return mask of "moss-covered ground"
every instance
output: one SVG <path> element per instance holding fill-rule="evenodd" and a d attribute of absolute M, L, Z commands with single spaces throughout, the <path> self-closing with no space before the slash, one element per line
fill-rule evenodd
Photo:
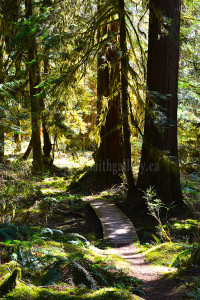
<path fill-rule="evenodd" d="M 1 192 L 0 252 L 1 261 L 0 268 L 0 292 L 2 299 L 132 299 L 139 299 L 139 296 L 134 295 L 134 291 L 141 288 L 138 280 L 128 273 L 128 264 L 118 257 L 110 254 L 106 251 L 106 246 L 102 241 L 101 226 L 88 204 L 82 201 L 81 196 L 85 193 L 67 188 L 71 182 L 82 176 L 84 172 L 79 172 L 74 176 L 78 162 L 80 168 L 80 161 L 88 160 L 88 156 L 77 159 L 77 164 L 69 160 L 66 169 L 59 168 L 62 162 L 58 160 L 57 166 L 45 171 L 38 176 L 32 177 L 30 170 L 30 163 L 11 158 L 5 164 L 0 166 L 1 170 Z M 19 267 L 21 271 L 21 278 L 16 278 L 16 287 L 12 288 L 13 282 L 7 292 L 1 292 L 1 286 L 14 270 Z M 104 250 L 96 247 L 95 245 L 103 246 Z"/>
<path fill-rule="evenodd" d="M 30 162 L 23 162 L 16 157 L 12 157 L 4 164 L 0 165 L 0 256 L 1 260 L 0 269 L 0 280 L 1 284 L 18 266 L 22 270 L 21 279 L 18 277 L 16 288 L 3 295 L 1 299 L 136 299 L 140 298 L 135 294 L 142 289 L 141 283 L 130 272 L 127 264 L 120 258 L 110 254 L 108 246 L 102 242 L 102 229 L 100 224 L 88 204 L 82 201 L 82 195 L 95 193 L 95 188 L 90 168 L 92 160 L 91 155 L 81 153 L 77 159 L 69 155 L 62 159 L 57 158 L 57 166 L 46 170 L 38 176 L 32 177 L 30 170 Z M 200 204 L 199 197 L 199 174 L 182 174 L 182 181 L 183 193 L 193 215 L 182 218 L 172 219 L 163 222 L 163 227 L 171 238 L 171 242 L 165 242 L 158 229 L 158 224 L 151 220 L 146 223 L 139 219 L 135 224 L 142 243 L 138 247 L 138 252 L 144 252 L 149 263 L 162 266 L 173 267 L 170 279 L 177 282 L 177 289 L 184 290 L 188 295 L 188 299 L 199 299 L 200 281 L 198 270 L 200 263 L 199 246 L 200 242 L 198 216 Z M 101 197 L 110 197 L 118 206 L 122 207 L 126 192 L 126 186 L 115 186 L 101 192 Z"/>

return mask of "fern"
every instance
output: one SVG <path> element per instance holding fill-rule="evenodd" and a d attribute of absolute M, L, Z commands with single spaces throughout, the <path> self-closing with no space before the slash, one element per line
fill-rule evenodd
<path fill-rule="evenodd" d="M 96 289 L 97 289 L 97 285 L 95 281 L 92 276 L 86 268 L 78 262 L 76 261 L 74 261 L 69 265 L 73 268 L 74 272 L 74 281 L 80 283 L 84 283 L 80 280 L 83 278 L 84 282 L 85 283 L 91 287 L 89 288 Z"/>
<path fill-rule="evenodd" d="M 62 274 L 62 270 L 61 267 L 65 262 L 61 260 L 60 261 L 56 261 L 49 269 L 43 277 L 42 280 L 42 284 L 48 286 L 48 285 L 52 285 L 56 283 L 59 278 L 60 278 Z"/>
<path fill-rule="evenodd" d="M 85 239 L 82 235 L 75 233 L 70 233 L 64 236 L 64 238 L 65 241 L 72 243 L 78 246 L 85 246 L 89 247 L 90 245 L 89 241 L 86 240 L 88 239 Z"/>
<path fill-rule="evenodd" d="M 182 263 L 182 259 L 185 258 L 187 258 L 190 253 L 191 255 L 192 250 L 193 249 L 189 248 L 187 249 L 186 249 L 176 256 L 173 260 L 170 265 L 170 267 L 181 267 Z"/>

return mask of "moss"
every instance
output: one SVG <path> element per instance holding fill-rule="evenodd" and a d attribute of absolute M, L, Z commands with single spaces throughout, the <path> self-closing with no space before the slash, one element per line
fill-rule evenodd
<path fill-rule="evenodd" d="M 50 178 L 46 178 L 41 182 L 37 185 L 41 186 L 41 190 L 43 194 L 50 193 L 54 191 L 54 190 L 65 191 L 66 189 L 66 179 L 62 177 L 48 177 Z"/>
<path fill-rule="evenodd" d="M 8 270 L 8 267 L 11 271 L 12 270 L 15 268 L 19 267 L 18 263 L 17 263 L 13 261 L 10 262 L 2 265 L 0 265 L 0 274 L 4 277 L 9 274 L 10 274 Z"/>
<path fill-rule="evenodd" d="M 180 253 L 185 249 L 184 245 L 176 243 L 170 242 L 168 243 L 164 243 L 155 247 L 152 248 L 146 252 L 146 260 L 151 263 L 158 265 L 165 266 L 169 266 L 173 259 Z"/>
<path fill-rule="evenodd" d="M 91 300 L 127 300 L 132 299 L 137 300 L 141 299 L 140 297 L 135 295 L 131 295 L 128 291 L 115 288 L 109 288 L 101 289 L 97 291 L 87 290 L 84 288 L 77 288 L 65 287 L 65 291 L 61 291 L 59 286 L 55 286 L 55 287 L 50 289 L 44 288 L 40 288 L 33 286 L 27 286 L 20 284 L 15 290 L 7 295 L 6 299 L 14 299 L 18 300 L 27 299 L 35 299 L 39 300 L 46 299 L 53 299 L 51 300 L 60 299 L 69 299 L 86 300 L 90 299 Z"/>
<path fill-rule="evenodd" d="M 88 248 L 83 243 L 78 246 L 67 241 L 66 234 L 68 231 L 68 225 L 65 226 L 64 218 L 74 219 L 72 213 L 79 213 L 79 217 L 85 213 L 84 209 L 85 205 L 78 194 L 61 193 L 60 191 L 65 189 L 66 185 L 65 179 L 57 177 L 50 177 L 46 180 L 30 177 L 31 185 L 31 190 L 35 191 L 34 194 L 42 188 L 46 188 L 53 191 L 54 196 L 45 196 L 38 193 L 27 205 L 23 194 L 19 201 L 21 201 L 17 211 L 16 220 L 25 223 L 29 221 L 31 225 L 40 226 L 29 232 L 26 236 L 22 234 L 18 247 L 14 247 L 15 259 L 21 262 L 22 270 L 22 280 L 31 285 L 26 285 L 18 281 L 15 289 L 6 295 L 5 299 L 110 299 L 141 299 L 137 296 L 134 296 L 129 293 L 129 287 L 134 288 L 138 287 L 135 277 L 127 276 L 128 264 L 122 259 L 105 251 L 100 250 L 92 246 Z M 90 182 L 94 179 L 91 170 L 86 169 L 78 172 L 74 178 L 81 190 L 89 190 Z M 62 238 L 57 239 L 53 234 L 41 237 L 41 228 L 44 224 L 48 227 L 53 228 L 62 229 L 63 233 Z M 54 274 L 50 277 L 52 283 L 42 281 L 45 275 L 51 275 L 51 271 L 56 269 L 57 267 L 61 274 Z M 1 280 L 10 275 L 5 265 L 0 267 Z M 122 199 L 121 191 L 116 191 L 116 198 Z M 49 284 L 55 285 L 47 288 L 41 288 L 40 285 L 47 285 Z M 7 265 L 13 270 L 16 263 Z M 54 239 L 61 242 L 50 241 L 47 239 Z M 22 201 L 25 205 L 20 205 Z M 16 192 L 15 197 L 19 196 Z M 30 240 L 29 244 L 26 239 Z M 112 199 L 115 194 L 113 192 Z"/>
<path fill-rule="evenodd" d="M 17 280 L 18 276 L 20 279 L 21 275 L 21 269 L 19 268 L 15 268 L 12 273 L 11 275 L 10 275 L 6 278 L 5 279 L 0 286 L 0 294 L 1 296 L 5 295 L 10 291 L 14 289 L 15 289 L 15 288 L 17 284 Z"/>
<path fill-rule="evenodd" d="M 198 224 L 197 220 L 192 219 L 188 219 L 186 220 L 173 222 L 172 224 L 168 225 L 164 225 L 165 230 L 169 230 L 170 234 L 172 237 L 173 238 L 181 240 L 187 240 L 190 242 L 192 242 L 194 238 L 198 231 L 198 227 L 197 229 Z"/>

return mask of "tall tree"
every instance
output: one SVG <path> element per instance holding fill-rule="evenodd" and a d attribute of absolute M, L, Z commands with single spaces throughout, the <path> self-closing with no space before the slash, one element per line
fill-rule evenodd
<path fill-rule="evenodd" d="M 2 84 L 4 80 L 3 71 L 3 54 L 4 40 L 1 32 L 0 50 L 0 84 Z M 4 137 L 4 128 L 1 123 L 0 130 L 0 163 L 4 161 L 4 142 L 5 144 Z M 3 115 L 4 117 L 3 102 L 0 108 L 0 121 L 2 124 Z"/>
<path fill-rule="evenodd" d="M 98 116 L 103 113 L 104 107 L 103 103 L 106 99 L 107 104 L 106 117 L 100 130 L 100 145 L 97 150 L 96 159 L 96 171 L 98 183 L 103 184 L 110 184 L 117 183 L 122 181 L 122 170 L 123 160 L 121 144 L 121 115 L 120 94 L 117 90 L 119 83 L 119 60 L 116 59 L 118 51 L 117 43 L 118 27 L 118 22 L 113 20 L 112 25 L 107 25 L 108 20 L 106 20 L 101 31 L 99 28 L 98 37 L 99 41 L 106 36 L 113 36 L 110 40 L 109 48 L 106 44 L 98 56 L 98 65 L 97 88 L 97 112 Z M 102 5 L 99 2 L 99 11 Z M 97 122 L 99 122 L 99 118 L 97 116 Z"/>
<path fill-rule="evenodd" d="M 17 33 L 14 30 L 13 22 L 17 22 L 18 18 L 19 1 L 17 0 L 15 1 L 9 0 L 5 1 L 1 1 L 0 4 L 1 21 L 0 22 L 1 27 L 0 28 L 0 84 L 2 84 L 6 83 L 8 72 L 12 64 L 12 60 L 6 58 L 6 54 L 8 54 L 9 56 L 9 54 L 5 52 L 9 49 L 10 50 L 12 42 L 11 43 L 12 36 Z M 5 98 L 4 96 L 2 103 L 1 101 L 0 114 L 0 150 L 0 161 L 1 163 L 4 159 L 5 133 L 5 129 L 3 125 L 2 126 L 2 121 L 5 116 L 4 110 L 5 106 Z"/>
<path fill-rule="evenodd" d="M 45 103 L 43 95 L 40 100 L 40 106 L 43 111 L 42 118 L 42 122 L 43 140 L 43 149 L 44 157 L 45 157 L 47 162 L 50 162 L 50 156 L 52 148 L 51 140 L 49 134 L 48 130 L 47 129 L 47 125 L 45 113 Z M 48 52 L 49 51 L 45 51 L 44 64 L 44 73 L 47 77 L 49 65 Z M 40 76 L 39 79 L 40 81 Z"/>
<path fill-rule="evenodd" d="M 125 9 L 125 5 L 124 0 L 119 0 L 118 5 L 119 3 L 119 10 L 120 32 L 120 40 L 121 62 L 121 87 L 122 109 L 122 116 L 123 136 L 123 140 L 124 146 L 123 144 L 124 156 L 124 165 L 125 171 L 128 187 L 128 194 L 132 194 L 135 189 L 135 184 L 132 170 L 131 159 L 131 149 L 130 138 L 129 115 L 129 100 L 128 85 L 129 87 L 128 80 L 128 65 L 129 65 L 127 49 L 126 30 Z"/>
<path fill-rule="evenodd" d="M 138 180 L 138 187 L 144 191 L 150 186 L 154 187 L 158 195 L 164 203 L 169 204 L 174 203 L 178 205 L 183 205 L 183 200 L 180 182 L 180 177 L 178 159 L 177 134 L 177 107 L 178 103 L 177 98 L 179 58 L 179 43 L 181 0 L 170 0 L 166 1 L 160 0 L 150 0 L 149 4 L 150 10 L 149 25 L 148 48 L 147 77 L 147 89 L 146 110 L 144 130 L 144 136 L 141 161 Z"/>
<path fill-rule="evenodd" d="M 29 73 L 29 86 L 30 90 L 31 112 L 32 134 L 33 161 L 33 172 L 40 172 L 43 167 L 43 163 L 41 146 L 40 127 L 39 123 L 40 115 L 40 111 L 39 100 L 37 96 L 38 91 L 35 87 L 39 84 L 38 80 L 39 74 L 39 67 L 37 59 L 37 49 L 35 33 L 32 33 L 30 29 L 30 35 L 28 43 L 28 51 Z M 26 15 L 26 19 L 30 19 L 33 15 L 32 4 L 32 0 L 25 0 Z"/>

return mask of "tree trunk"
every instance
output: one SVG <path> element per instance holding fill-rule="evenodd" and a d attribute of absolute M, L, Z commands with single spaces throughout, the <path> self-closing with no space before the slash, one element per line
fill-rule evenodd
<path fill-rule="evenodd" d="M 48 158 L 47 159 L 47 161 L 51 158 L 50 154 L 52 149 L 52 145 L 51 142 L 47 128 L 46 118 L 45 114 L 42 114 L 42 121 L 43 139 L 43 144 L 44 142 L 43 149 L 44 157 Z M 44 73 L 47 74 L 48 74 L 48 55 L 44 60 Z M 40 100 L 40 106 L 44 113 L 45 108 L 45 104 L 43 96 Z M 40 81 L 40 78 L 39 79 Z"/>
<path fill-rule="evenodd" d="M 27 160 L 31 153 L 33 147 L 32 142 L 32 135 L 28 146 L 27 149 L 22 157 L 23 160 Z"/>
<path fill-rule="evenodd" d="M 125 171 L 128 187 L 128 192 L 129 196 L 135 189 L 135 184 L 132 170 L 131 159 L 131 151 L 130 136 L 129 117 L 128 119 L 129 112 L 129 108 L 128 101 L 129 103 L 128 84 L 128 57 L 127 50 L 126 33 L 125 10 L 124 0 L 119 0 L 119 5 L 120 11 L 119 15 L 120 25 L 120 40 L 121 62 L 121 82 L 122 104 L 122 115 L 123 135 L 124 165 Z"/>
<path fill-rule="evenodd" d="M 106 96 L 108 103 L 108 108 L 105 123 L 101 125 L 100 136 L 100 145 L 97 151 L 95 162 L 96 180 L 100 185 L 105 185 L 118 183 L 122 181 L 122 172 L 123 160 L 121 146 L 121 129 L 120 94 L 114 94 L 114 86 L 118 85 L 119 81 L 119 62 L 113 62 L 116 57 L 118 50 L 115 45 L 116 41 L 114 40 L 112 46 L 108 49 L 102 50 L 98 57 L 98 65 L 97 88 L 97 125 L 99 122 L 99 118 L 103 111 L 103 101 Z M 118 26 L 115 22 L 109 30 L 106 24 L 100 33 L 99 31 L 99 39 L 105 35 L 109 34 L 108 30 L 115 32 L 118 30 Z M 108 61 L 111 65 L 109 68 Z M 111 88 L 111 82 L 113 83 Z"/>
<path fill-rule="evenodd" d="M 183 206 L 183 199 L 180 184 L 180 177 L 178 159 L 177 134 L 177 99 L 178 77 L 179 55 L 180 12 L 181 0 L 170 0 L 166 1 L 160 0 L 150 0 L 149 38 L 147 72 L 147 91 L 146 110 L 144 132 L 144 136 L 141 161 L 138 180 L 138 188 L 145 190 L 150 186 L 154 187 L 158 196 L 167 205 L 174 203 Z"/>
<path fill-rule="evenodd" d="M 34 88 L 37 84 L 38 62 L 33 60 L 37 60 L 37 53 L 35 36 L 34 35 L 29 37 L 29 41 L 28 58 L 29 63 L 32 62 L 32 66 L 29 66 L 29 85 L 30 89 L 31 111 L 32 133 L 33 158 L 33 172 L 36 173 L 40 172 L 43 167 L 43 163 L 41 146 L 40 131 L 39 118 L 40 120 L 40 110 L 38 98 L 36 97 L 37 93 L 37 89 Z M 26 17 L 27 19 L 32 16 L 32 1 L 30 0 L 25 0 L 26 10 Z"/>
<path fill-rule="evenodd" d="M 4 131 L 2 125 L 0 128 L 0 163 L 3 163 L 4 161 L 4 143 L 5 145 L 4 136 Z"/>
<path fill-rule="evenodd" d="M 14 140 L 16 145 L 15 152 L 20 152 L 22 148 L 21 141 L 21 134 L 19 132 L 15 132 L 14 135 Z M 21 65 L 22 55 L 20 54 L 16 60 L 15 65 L 15 69 L 16 69 L 15 73 L 15 77 L 18 78 Z M 20 129 L 21 126 L 20 121 L 20 103 L 18 106 L 16 117 L 16 124 L 19 129 Z M 22 92 L 20 89 L 18 92 L 17 90 L 16 96 L 20 99 Z"/>
<path fill-rule="evenodd" d="M 15 133 L 14 134 L 14 139 L 16 146 L 14 151 L 16 152 L 20 152 L 21 150 L 21 134 L 17 132 Z M 20 130 L 21 123 L 20 125 L 20 121 L 18 118 L 17 122 L 17 126 Z"/>
<path fill-rule="evenodd" d="M 3 107 L 4 103 L 2 103 L 5 101 L 0 102 L 0 163 L 4 162 L 5 138 L 4 133 L 4 127 L 1 120 L 3 119 L 4 115 Z M 1 85 L 4 81 L 4 74 L 3 57 L 4 51 L 3 51 L 5 44 L 3 43 L 5 43 L 3 35 L 3 33 L 0 40 L 0 83 Z"/>
<path fill-rule="evenodd" d="M 4 161 L 4 155 L 5 141 L 4 130 L 4 126 L 2 125 L 0 125 L 0 163 L 3 163 Z M 1 108 L 0 106 L 0 123 L 2 122 L 1 120 L 3 119 L 4 115 L 4 113 L 2 109 Z M 1 107 L 1 102 L 0 105 Z"/>
<path fill-rule="evenodd" d="M 43 150 L 44 156 L 48 158 L 49 160 L 51 157 L 51 155 L 50 155 L 52 148 L 51 140 L 50 139 L 49 134 L 46 128 L 46 122 L 44 119 L 42 122 L 43 138 L 44 143 Z"/>
<path fill-rule="evenodd" d="M 18 18 L 19 6 L 19 1 L 17 0 L 15 1 L 9 0 L 5 1 L 1 1 L 0 6 L 1 13 L 1 17 L 2 17 L 6 26 L 1 26 L 0 51 L 0 82 L 1 84 L 6 82 L 6 76 L 8 73 L 8 68 L 7 71 L 4 62 L 5 58 L 6 48 L 8 48 L 8 53 L 11 53 L 11 44 L 9 43 L 5 43 L 5 36 L 10 39 L 12 35 L 13 36 L 16 33 L 13 26 L 13 22 L 17 22 Z M 0 109 L 0 158 L 0 162 L 4 162 L 5 134 L 5 127 L 3 126 L 1 121 L 5 116 L 3 109 Z M 0 105 L 1 106 L 5 108 L 6 106 L 6 99 L 4 99 Z"/>

